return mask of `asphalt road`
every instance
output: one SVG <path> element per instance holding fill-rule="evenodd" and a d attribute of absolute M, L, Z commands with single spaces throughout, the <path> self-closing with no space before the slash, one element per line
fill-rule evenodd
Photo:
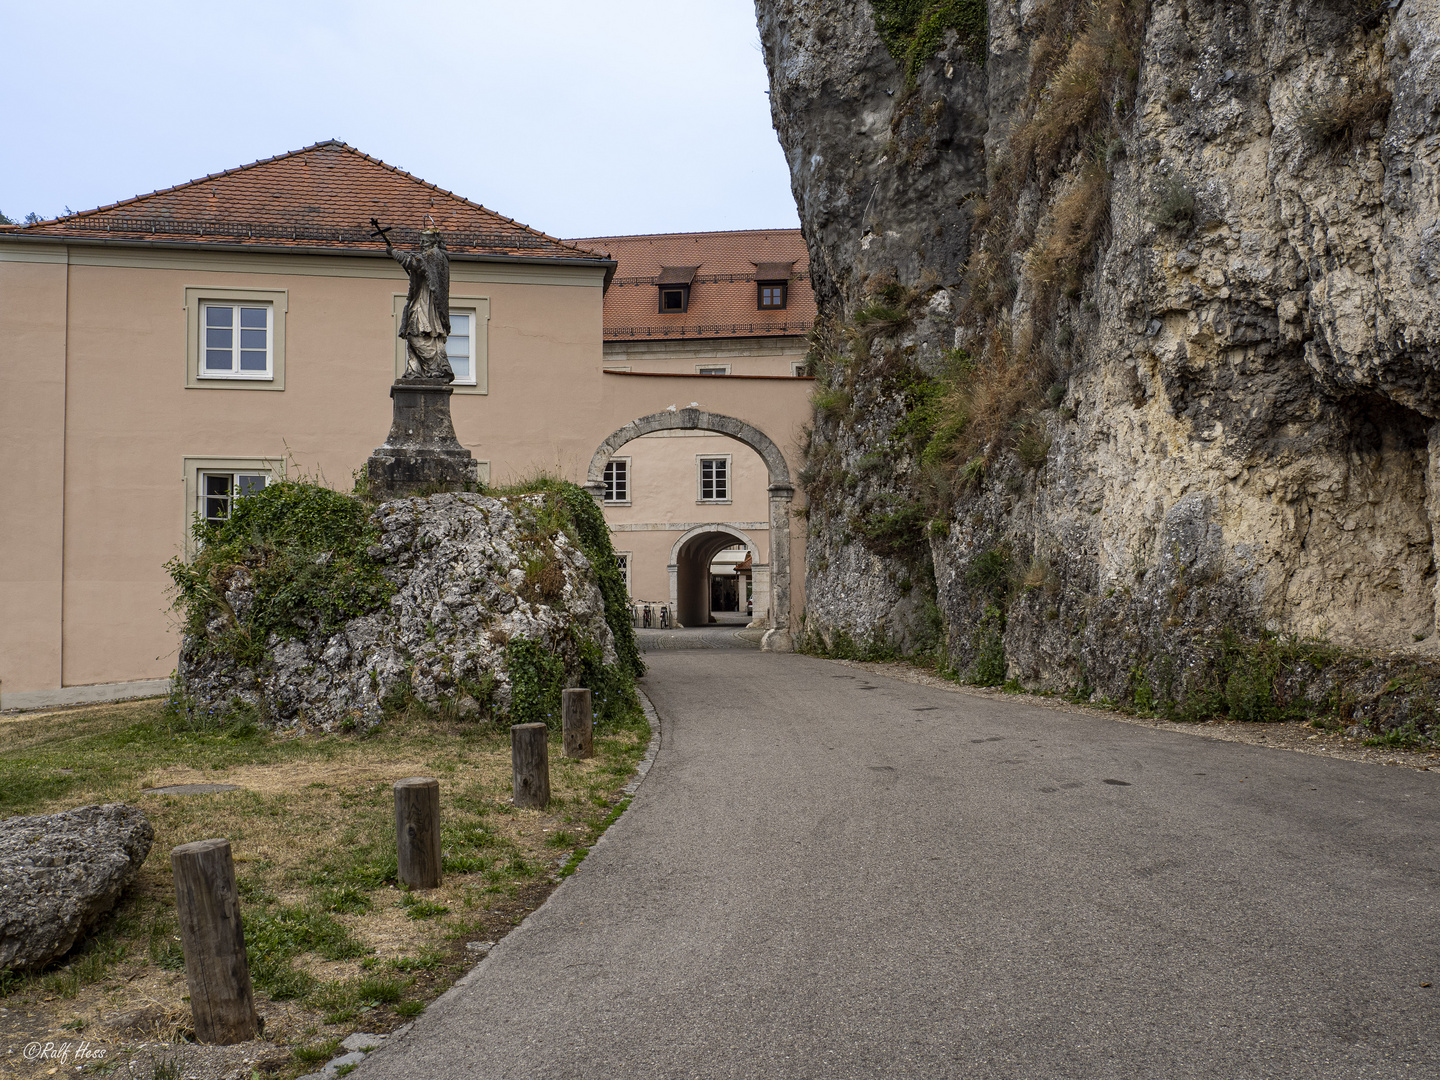
<path fill-rule="evenodd" d="M 817 1077 L 1089 1078 L 1440 1077 L 1440 818 L 1435 774 L 1270 750 L 894 681 L 816 659 L 743 650 L 652 652 L 645 686 L 665 724 L 661 751 L 630 809 L 554 896 L 414 1026 L 362 1064 L 355 1077 L 633 1078 Z"/>
<path fill-rule="evenodd" d="M 761 628 L 748 629 L 748 620 L 742 616 L 728 616 L 721 614 L 716 624 L 701 627 L 637 628 L 635 632 L 641 651 L 645 653 L 664 650 L 758 648 L 764 632 Z"/>

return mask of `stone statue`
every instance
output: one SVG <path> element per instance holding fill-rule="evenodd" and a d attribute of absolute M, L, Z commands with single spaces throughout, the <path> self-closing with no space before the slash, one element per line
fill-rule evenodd
<path fill-rule="evenodd" d="M 401 379 L 452 382 L 454 377 L 446 351 L 446 341 L 450 332 L 449 301 L 449 262 L 441 234 L 433 227 L 423 230 L 420 252 L 412 253 L 394 249 L 386 232 L 377 226 L 377 230 L 384 239 L 387 251 L 409 274 L 409 288 L 398 335 L 406 341 L 406 369 Z"/>

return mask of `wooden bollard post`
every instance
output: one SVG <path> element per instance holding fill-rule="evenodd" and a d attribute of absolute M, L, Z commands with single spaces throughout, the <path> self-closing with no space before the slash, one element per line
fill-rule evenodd
<path fill-rule="evenodd" d="M 593 756 L 593 719 L 591 690 L 585 688 L 563 689 L 562 703 L 564 746 L 565 755 L 570 758 L 585 759 Z"/>
<path fill-rule="evenodd" d="M 548 728 L 543 722 L 512 725 L 513 804 L 518 807 L 542 809 L 549 803 L 550 789 L 548 762 Z"/>
<path fill-rule="evenodd" d="M 435 778 L 409 777 L 395 782 L 393 786 L 398 879 L 412 889 L 430 889 L 440 887 L 442 869 L 439 782 Z"/>
<path fill-rule="evenodd" d="M 254 1003 L 229 840 L 216 838 L 173 847 L 171 857 L 181 935 L 196 1038 L 202 1044 L 231 1045 L 258 1037 L 260 1026 Z"/>

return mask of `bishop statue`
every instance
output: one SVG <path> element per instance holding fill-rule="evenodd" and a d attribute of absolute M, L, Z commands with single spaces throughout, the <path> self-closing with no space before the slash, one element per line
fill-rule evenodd
<path fill-rule="evenodd" d="M 400 323 L 399 336 L 406 341 L 406 368 L 401 380 L 453 382 L 454 376 L 446 351 L 446 343 L 450 330 L 449 305 L 449 261 L 440 232 L 432 226 L 422 231 L 420 251 L 414 253 L 394 249 L 385 230 L 381 230 L 387 251 L 409 274 L 409 288 Z"/>

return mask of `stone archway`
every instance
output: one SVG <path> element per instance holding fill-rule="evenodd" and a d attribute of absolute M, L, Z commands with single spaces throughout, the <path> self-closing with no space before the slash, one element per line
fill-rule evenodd
<path fill-rule="evenodd" d="M 679 626 L 695 626 L 708 624 L 710 612 L 709 593 L 709 567 L 716 554 L 725 548 L 741 544 L 748 550 L 753 565 L 761 567 L 758 546 L 745 532 L 728 524 L 712 523 L 697 526 L 684 533 L 672 546 L 669 563 L 670 583 L 670 599 Z M 768 601 L 768 585 L 769 565 L 763 565 L 763 572 L 767 575 L 765 600 Z"/>
<path fill-rule="evenodd" d="M 599 502 L 603 498 L 605 465 L 622 446 L 644 435 L 667 430 L 703 430 L 727 436 L 753 449 L 765 463 L 768 475 L 770 571 L 769 594 L 769 626 L 761 645 L 767 651 L 790 651 L 793 647 L 790 619 L 790 514 L 794 491 L 788 465 L 778 446 L 764 432 L 737 418 L 690 408 L 656 413 L 633 420 L 607 437 L 596 450 L 587 472 L 586 487 Z"/>

